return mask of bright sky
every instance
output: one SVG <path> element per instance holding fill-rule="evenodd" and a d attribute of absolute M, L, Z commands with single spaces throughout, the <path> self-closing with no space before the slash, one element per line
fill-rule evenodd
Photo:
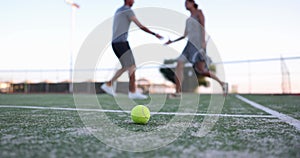
<path fill-rule="evenodd" d="M 300 0 L 200 0 L 195 0 L 203 11 L 206 18 L 206 29 L 215 43 L 219 51 L 223 61 L 241 60 L 265 58 L 277 58 L 281 56 L 286 57 L 300 55 L 300 48 L 299 44 L 300 40 L 300 13 L 299 9 L 300 5 Z M 71 14 L 71 7 L 66 4 L 63 0 L 29 0 L 23 1 L 17 0 L 1 1 L 0 12 L 0 53 L 1 59 L 0 66 L 0 70 L 33 69 L 69 69 L 69 57 Z M 75 2 L 79 4 L 81 8 L 77 11 L 76 16 L 75 55 L 84 40 L 94 28 L 105 20 L 113 16 L 115 10 L 123 4 L 123 0 L 99 1 L 76 0 Z M 151 7 L 161 7 L 177 11 L 188 16 L 189 12 L 185 10 L 184 4 L 184 0 L 150 0 L 137 0 L 132 8 Z M 300 70 L 295 68 L 300 66 L 299 61 L 287 62 L 292 78 L 293 90 L 299 92 L 300 86 L 296 82 L 300 80 Z M 280 74 L 280 63 L 277 63 L 275 70 L 269 65 L 273 63 L 266 63 L 258 66 L 252 65 L 251 69 L 254 80 L 254 84 L 265 84 L 262 82 L 255 83 L 255 79 L 260 74 L 255 74 L 257 67 L 265 67 L 270 74 L 275 73 Z M 238 83 L 235 75 L 229 75 L 225 77 L 234 84 L 239 84 L 247 90 L 248 79 L 244 82 L 242 77 Z M 232 65 L 225 67 L 225 71 L 240 73 L 244 67 L 241 67 Z M 282 79 L 280 77 L 276 83 L 275 89 L 279 90 L 280 85 L 276 84 Z M 0 74 L 0 81 L 8 79 L 2 74 Z M 246 63 L 247 72 L 248 67 Z"/>

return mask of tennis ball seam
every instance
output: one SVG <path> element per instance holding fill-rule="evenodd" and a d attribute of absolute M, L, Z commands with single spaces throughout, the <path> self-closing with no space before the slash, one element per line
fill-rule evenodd
<path fill-rule="evenodd" d="M 145 119 L 146 117 L 146 116 L 144 112 L 144 107 L 142 107 L 142 112 Z"/>
<path fill-rule="evenodd" d="M 142 110 L 144 117 L 148 119 L 149 118 L 146 114 L 144 110 L 146 110 L 147 107 L 143 107 Z"/>

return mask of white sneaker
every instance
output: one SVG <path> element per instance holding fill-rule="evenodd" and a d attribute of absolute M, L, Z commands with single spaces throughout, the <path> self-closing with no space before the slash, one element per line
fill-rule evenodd
<path fill-rule="evenodd" d="M 129 92 L 128 97 L 131 99 L 146 99 L 149 97 L 138 92 L 133 93 Z"/>
<path fill-rule="evenodd" d="M 116 96 L 116 94 L 112 86 L 107 86 L 107 85 L 105 82 L 103 85 L 102 83 L 101 89 L 108 94 L 114 96 Z"/>
<path fill-rule="evenodd" d="M 170 99 L 180 99 L 181 97 L 181 93 L 173 93 L 171 94 L 167 94 L 167 98 Z"/>

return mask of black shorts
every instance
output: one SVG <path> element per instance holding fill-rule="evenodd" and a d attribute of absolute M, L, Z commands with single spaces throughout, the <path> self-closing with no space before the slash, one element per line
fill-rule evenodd
<path fill-rule="evenodd" d="M 123 68 L 132 67 L 130 66 L 135 65 L 135 61 L 130 47 L 128 42 L 120 42 L 118 43 L 112 43 L 112 47 L 114 51 L 115 54 L 119 60 Z"/>

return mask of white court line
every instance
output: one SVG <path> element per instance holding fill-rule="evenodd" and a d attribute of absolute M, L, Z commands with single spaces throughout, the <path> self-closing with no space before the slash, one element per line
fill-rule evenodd
<path fill-rule="evenodd" d="M 300 130 L 300 121 L 284 114 L 280 113 L 276 111 L 263 106 L 263 105 L 257 103 L 243 97 L 239 95 L 236 95 L 237 98 L 245 102 L 246 103 L 247 103 L 254 107 L 272 115 L 289 124 L 295 127 L 296 127 L 297 130 Z"/>
<path fill-rule="evenodd" d="M 94 112 L 98 112 L 117 113 L 130 113 L 130 111 L 116 110 L 112 110 L 96 109 L 92 109 L 74 108 L 69 108 L 51 107 L 47 107 L 31 106 L 27 106 L 9 105 L 0 105 L 0 108 L 10 108 L 27 109 L 31 109 L 50 110 L 54 110 L 73 111 L 79 111 Z M 227 117 L 233 117 L 252 118 L 276 118 L 275 116 L 269 115 L 243 115 L 225 114 L 212 114 L 194 113 L 188 113 L 170 112 L 151 112 L 152 115 L 156 115 L 154 114 L 161 115 L 170 115 L 189 116 L 208 116 Z"/>

